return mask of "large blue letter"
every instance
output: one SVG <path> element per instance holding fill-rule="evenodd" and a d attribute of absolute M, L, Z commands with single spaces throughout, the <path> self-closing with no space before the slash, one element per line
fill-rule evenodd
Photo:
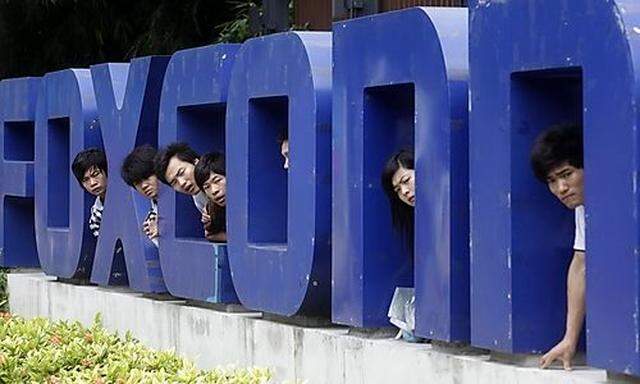
<path fill-rule="evenodd" d="M 333 229 L 333 321 L 362 328 L 388 325 L 387 312 L 395 286 L 416 286 L 416 332 L 422 336 L 444 340 L 467 340 L 469 334 L 468 273 L 467 60 L 467 9 L 416 8 L 408 10 L 334 24 L 334 90 Z M 415 245 L 414 250 L 401 246 L 404 236 L 393 229 L 389 203 L 381 186 L 380 175 L 388 158 L 399 149 L 414 147 L 416 178 Z"/>
<path fill-rule="evenodd" d="M 35 220 L 38 254 L 42 268 L 48 274 L 66 278 L 89 278 L 94 255 L 95 241 L 87 224 L 94 198 L 84 191 L 73 176 L 70 170 L 71 160 L 77 152 L 89 147 L 102 147 L 93 87 L 89 69 L 71 69 L 49 73 L 43 78 L 37 104 L 35 134 L 36 145 L 35 152 Z"/>
<path fill-rule="evenodd" d="M 34 182 L 33 176 L 35 113 L 40 78 L 22 78 L 5 80 L 0 83 L 0 237 L 0 265 L 4 267 L 35 267 L 39 265 L 35 240 L 33 188 Z"/>
<path fill-rule="evenodd" d="M 125 157 L 136 145 L 149 144 L 157 146 L 157 124 L 160 94 L 168 57 L 146 57 L 135 59 L 129 64 L 104 64 L 92 66 L 91 70 L 104 143 L 110 172 L 104 211 L 91 278 L 92 282 L 104 285 L 109 283 L 113 264 L 121 260 L 114 260 L 114 248 L 123 247 L 129 286 L 136 290 L 144 292 L 166 292 L 159 263 L 157 249 L 141 230 L 141 226 L 150 208 L 150 201 L 125 184 L 120 175 L 120 168 Z"/>
<path fill-rule="evenodd" d="M 165 76 L 161 99 L 159 123 L 159 145 L 164 146 L 176 141 L 185 141 L 201 154 L 211 150 L 225 151 L 225 114 L 229 79 L 238 45 L 213 45 L 176 52 L 171 58 Z M 171 294 L 185 298 L 223 302 L 233 302 L 237 300 L 231 280 L 225 245 L 208 243 L 204 238 L 200 216 L 190 196 L 177 193 L 163 185 L 159 195 L 160 261 L 167 288 Z"/>
<path fill-rule="evenodd" d="M 565 326 L 567 264 L 570 257 L 574 229 L 572 212 L 564 208 L 542 183 L 535 181 L 529 165 L 529 152 L 534 138 L 545 126 L 565 122 L 584 122 L 587 267 L 587 351 L 590 364 L 628 373 L 640 374 L 639 322 L 640 246 L 638 171 L 640 156 L 638 144 L 638 91 L 640 12 L 636 1 L 606 1 L 602 0 L 560 1 L 554 0 L 530 2 L 477 0 L 472 3 L 470 54 L 472 108 L 470 145 L 472 220 L 472 340 L 475 345 L 512 352 L 542 352 L 562 338 Z"/>
<path fill-rule="evenodd" d="M 238 54 L 231 81 L 227 119 L 228 176 L 227 183 L 229 226 L 228 231 L 230 259 L 234 282 L 241 302 L 248 308 L 286 315 L 302 312 L 309 314 L 328 314 L 330 293 L 330 148 L 331 84 L 331 34 L 291 32 L 247 40 Z M 288 133 L 290 145 L 290 168 L 284 171 L 277 137 Z"/>

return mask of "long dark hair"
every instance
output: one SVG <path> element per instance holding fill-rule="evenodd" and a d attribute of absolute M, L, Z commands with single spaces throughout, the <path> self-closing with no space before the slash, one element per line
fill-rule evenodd
<path fill-rule="evenodd" d="M 393 154 L 386 163 L 381 175 L 382 186 L 389 200 L 393 226 L 396 230 L 402 234 L 403 238 L 408 244 L 412 244 L 414 229 L 414 208 L 401 201 L 394 189 L 392 179 L 397 170 L 401 167 L 408 169 L 415 169 L 414 162 L 414 155 L 412 150 L 403 149 Z"/>

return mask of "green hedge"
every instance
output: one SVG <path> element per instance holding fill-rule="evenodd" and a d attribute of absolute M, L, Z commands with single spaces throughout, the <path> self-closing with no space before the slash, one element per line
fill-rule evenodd
<path fill-rule="evenodd" d="M 196 369 L 193 364 L 168 351 L 155 351 L 145 347 L 128 333 L 123 337 L 107 332 L 102 326 L 98 315 L 90 328 L 83 327 L 80 323 L 62 321 L 52 322 L 44 318 L 30 320 L 14 317 L 7 313 L 0 313 L 0 383 L 90 383 L 94 384 L 163 383 L 261 384 L 269 382 L 272 372 L 267 369 L 241 369 L 231 368 L 206 371 Z"/>

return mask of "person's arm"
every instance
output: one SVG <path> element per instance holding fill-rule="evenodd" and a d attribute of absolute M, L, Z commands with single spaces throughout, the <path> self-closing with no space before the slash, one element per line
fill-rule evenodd
<path fill-rule="evenodd" d="M 585 263 L 585 252 L 579 251 L 575 251 L 569 268 L 567 280 L 567 308 L 566 329 L 565 334 L 562 340 L 541 358 L 540 364 L 541 368 L 545 368 L 552 364 L 555 360 L 561 360 L 565 370 L 571 370 L 571 361 L 575 353 L 584 321 L 586 304 L 585 299 L 586 286 Z"/>
<path fill-rule="evenodd" d="M 205 230 L 205 236 L 208 241 L 213 242 L 225 242 L 227 241 L 226 232 L 222 231 L 222 232 L 213 233 L 209 233 L 209 232 Z"/>

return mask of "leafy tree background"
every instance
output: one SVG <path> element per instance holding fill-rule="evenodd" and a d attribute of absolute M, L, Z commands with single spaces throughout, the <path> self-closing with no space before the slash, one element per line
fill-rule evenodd
<path fill-rule="evenodd" d="M 103 62 L 128 62 L 131 58 L 149 55 L 171 54 L 177 50 L 221 42 L 241 42 L 252 35 L 249 29 L 249 8 L 260 7 L 262 1 L 190 0 L 0 0 L 0 78 L 31 76 L 40 76 L 48 72 L 69 68 L 80 68 Z"/>

